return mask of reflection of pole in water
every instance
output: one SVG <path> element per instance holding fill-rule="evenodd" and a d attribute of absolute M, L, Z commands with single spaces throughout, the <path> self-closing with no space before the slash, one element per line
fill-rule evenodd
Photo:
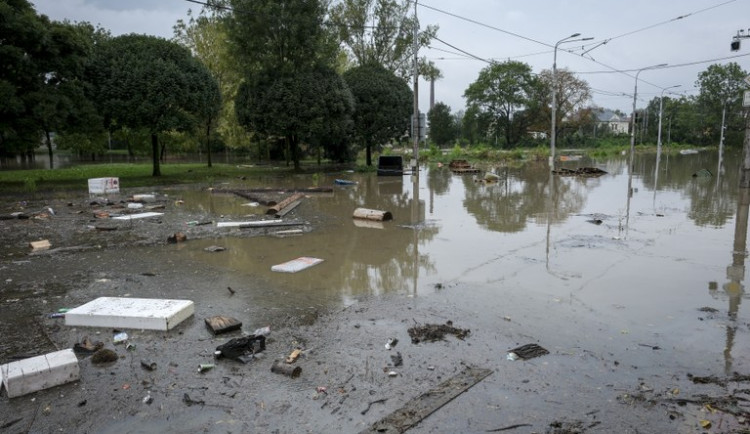
<path fill-rule="evenodd" d="M 549 180 L 548 185 L 549 185 L 547 213 L 547 220 L 546 243 L 546 267 L 547 271 L 551 274 L 550 267 L 550 245 L 551 223 L 555 208 L 555 187 L 554 189 L 555 179 L 554 174 L 552 170 L 550 170 L 549 175 Z"/>
<path fill-rule="evenodd" d="M 412 183 L 412 192 L 411 215 L 410 224 L 411 222 L 413 233 L 414 256 L 413 271 L 413 295 L 417 297 L 417 288 L 419 272 L 419 234 L 420 214 L 419 210 L 420 206 L 419 193 L 419 180 L 418 171 L 416 171 L 411 175 Z"/>
<path fill-rule="evenodd" d="M 655 167 L 654 176 L 654 183 L 653 202 L 652 207 L 655 214 L 657 212 L 655 203 L 658 187 L 659 172 L 661 155 L 661 146 L 657 146 L 657 151 Z"/>
<path fill-rule="evenodd" d="M 632 195 L 632 180 L 634 167 L 634 152 L 630 152 L 628 167 L 628 180 L 627 187 L 626 210 L 625 221 L 624 228 L 621 226 L 619 231 L 625 230 L 627 236 L 629 221 L 630 204 Z"/>

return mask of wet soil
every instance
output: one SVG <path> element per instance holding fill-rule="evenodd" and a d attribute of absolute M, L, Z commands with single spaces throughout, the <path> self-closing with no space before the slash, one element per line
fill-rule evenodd
<path fill-rule="evenodd" d="M 283 302 L 277 291 L 285 290 L 267 279 L 233 275 L 204 263 L 171 260 L 170 254 L 180 246 L 166 241 L 177 232 L 185 233 L 187 241 L 217 236 L 211 225 L 187 225 L 187 221 L 220 220 L 221 216 L 185 211 L 178 198 L 161 196 L 143 206 L 160 206 L 164 216 L 121 222 L 96 217 L 96 212 L 127 213 L 127 201 L 108 203 L 86 199 L 44 198 L 41 192 L 32 199 L 6 198 L 0 216 L 20 212 L 30 218 L 0 220 L 2 259 L 0 263 L 0 362 L 66 348 L 88 341 L 100 341 L 118 356 L 115 362 L 94 364 L 90 355 L 79 353 L 80 381 L 12 399 L 0 392 L 0 432 L 169 433 L 202 432 L 361 432 L 469 367 L 493 370 L 490 375 L 409 430 L 418 433 L 468 432 L 574 433 L 747 432 L 750 381 L 742 374 L 706 381 L 681 367 L 680 358 L 692 357 L 675 345 L 645 346 L 635 338 L 611 339 L 619 334 L 603 319 L 561 306 L 550 316 L 548 301 L 520 296 L 492 285 L 450 283 L 430 297 L 395 295 L 356 298 L 350 306 L 330 310 L 314 303 Z M 115 329 L 65 327 L 64 319 L 47 316 L 61 308 L 74 307 L 100 296 L 120 296 L 193 299 L 196 314 L 169 332 L 127 330 L 128 343 L 114 344 Z M 217 346 L 267 325 L 272 328 L 264 351 L 248 364 L 213 357 Z M 306 232 L 336 223 L 304 203 L 290 214 Z M 244 322 L 241 330 L 214 337 L 203 321 L 213 315 L 228 315 Z M 302 372 L 296 379 L 270 371 L 274 362 L 288 357 L 297 348 L 302 352 L 295 362 Z M 527 360 L 508 360 L 507 351 L 530 343 L 542 345 L 550 352 Z M 498 309 L 479 309 L 473 292 L 495 291 Z M 270 228 L 233 231 L 232 236 L 267 236 Z M 32 253 L 28 242 L 49 239 L 52 249 Z M 440 336 L 412 343 L 410 329 Z M 200 364 L 213 364 L 211 369 L 199 369 Z"/>

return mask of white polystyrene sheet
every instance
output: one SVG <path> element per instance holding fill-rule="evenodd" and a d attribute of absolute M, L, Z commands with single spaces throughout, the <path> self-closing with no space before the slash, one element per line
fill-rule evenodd
<path fill-rule="evenodd" d="M 218 222 L 216 227 L 238 227 L 242 226 L 244 227 L 257 226 L 262 226 L 272 224 L 278 224 L 283 221 L 279 219 L 272 220 L 262 220 L 239 222 Z"/>
<path fill-rule="evenodd" d="M 173 328 L 181 322 L 194 314 L 195 307 L 193 301 L 187 300 L 152 299 L 121 297 L 100 297 L 88 303 L 70 310 L 65 315 L 65 324 L 69 326 L 80 326 L 118 328 L 161 330 L 165 331 Z"/>
<path fill-rule="evenodd" d="M 323 259 L 310 257 L 300 257 L 293 260 L 280 264 L 274 265 L 270 270 L 278 272 L 295 273 L 303 270 L 323 262 Z"/>
<path fill-rule="evenodd" d="M 113 219 L 122 220 L 128 220 L 144 218 L 159 216 L 163 215 L 163 213 L 151 212 L 143 212 L 145 213 L 140 213 L 120 216 L 116 217 L 113 217 Z"/>

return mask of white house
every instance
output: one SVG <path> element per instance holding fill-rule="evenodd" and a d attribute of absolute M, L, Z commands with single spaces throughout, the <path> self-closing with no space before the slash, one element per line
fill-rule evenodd
<path fill-rule="evenodd" d="M 599 128 L 608 128 L 612 133 L 619 134 L 628 134 L 629 129 L 630 118 L 624 115 L 621 115 L 609 109 L 599 109 L 596 114 Z"/>

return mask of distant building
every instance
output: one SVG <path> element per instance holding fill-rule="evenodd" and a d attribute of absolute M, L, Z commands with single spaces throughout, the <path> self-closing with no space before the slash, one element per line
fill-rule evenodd
<path fill-rule="evenodd" d="M 630 120 L 627 116 L 608 109 L 598 109 L 596 112 L 598 128 L 606 128 L 614 134 L 627 134 L 629 130 L 629 126 Z"/>

